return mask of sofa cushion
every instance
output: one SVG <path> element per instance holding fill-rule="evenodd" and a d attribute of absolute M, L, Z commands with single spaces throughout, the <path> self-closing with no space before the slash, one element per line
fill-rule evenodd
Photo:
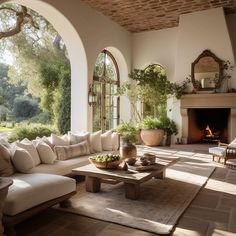
<path fill-rule="evenodd" d="M 54 162 L 57 158 L 57 156 L 56 155 L 48 144 L 42 141 L 39 141 L 36 145 L 36 147 L 40 157 L 42 163 L 47 164 L 53 164 Z"/>
<path fill-rule="evenodd" d="M 15 173 L 14 168 L 11 162 L 11 157 L 9 149 L 5 147 L 5 146 L 0 143 L 0 176 L 1 176 L 5 177 L 10 176 Z"/>
<path fill-rule="evenodd" d="M 9 149 L 11 148 L 11 144 L 4 139 L 2 137 L 0 140 L 0 143 L 4 146 Z"/>
<path fill-rule="evenodd" d="M 113 150 L 112 145 L 112 131 L 110 130 L 102 134 L 101 135 L 102 150 L 109 151 Z"/>
<path fill-rule="evenodd" d="M 37 166 L 30 170 L 30 173 L 47 173 L 61 175 L 69 175 L 71 174 L 71 170 L 78 167 L 86 165 L 90 163 L 88 157 L 89 156 L 79 156 L 81 157 L 77 157 L 62 161 L 57 160 L 52 164 L 41 164 Z M 107 154 L 112 152 L 110 151 L 105 151 L 101 153 L 103 154 Z M 90 154 L 90 156 L 95 156 L 98 154 L 94 153 L 96 154 Z M 111 153 L 118 154 L 117 152 L 113 152 Z"/>
<path fill-rule="evenodd" d="M 69 145 L 68 135 L 66 134 L 62 136 L 54 135 L 56 134 L 51 134 L 51 141 L 53 146 L 59 145 L 61 146 L 65 146 Z"/>
<path fill-rule="evenodd" d="M 90 136 L 90 151 L 91 153 L 102 152 L 102 146 L 101 137 L 102 131 L 96 131 L 98 132 L 91 133 Z"/>
<path fill-rule="evenodd" d="M 15 142 L 15 145 L 20 148 L 25 149 L 29 153 L 32 158 L 34 162 L 34 165 L 39 165 L 41 162 L 39 155 L 36 148 L 33 143 L 29 140 L 27 139 L 25 139 L 20 142 Z"/>
<path fill-rule="evenodd" d="M 89 132 L 83 133 L 72 133 L 70 130 L 68 133 L 68 137 L 70 144 L 75 144 L 79 143 L 83 141 L 88 141 L 89 143 L 89 138 L 90 134 Z"/>
<path fill-rule="evenodd" d="M 20 148 L 16 146 L 12 158 L 12 162 L 15 168 L 20 172 L 25 173 L 29 173 L 30 169 L 31 169 L 35 166 L 34 161 L 29 152 L 24 149 Z"/>
<path fill-rule="evenodd" d="M 54 149 L 54 145 L 52 144 L 52 140 L 51 136 L 49 137 L 43 136 L 42 138 L 38 137 L 35 139 L 38 141 L 42 141 L 46 143 L 48 145 L 49 145 L 52 150 Z"/>
<path fill-rule="evenodd" d="M 56 175 L 36 173 L 32 174 L 21 174 L 17 173 L 19 174 L 15 174 L 11 177 L 13 180 L 13 184 L 9 188 L 8 194 L 4 205 L 3 212 L 4 214 L 12 216 L 31 208 L 40 204 L 48 201 L 62 196 L 72 192 L 76 190 L 76 184 L 74 179 L 62 176 Z"/>
<path fill-rule="evenodd" d="M 118 136 L 117 132 L 113 132 L 112 135 L 112 150 L 116 151 L 117 149 L 118 151 L 119 145 L 119 134 Z"/>
<path fill-rule="evenodd" d="M 86 140 L 82 142 L 77 144 L 65 146 L 55 146 L 54 149 L 55 154 L 56 153 L 58 161 L 59 160 L 66 160 L 71 158 L 76 157 L 83 155 L 85 155 L 89 153 L 89 147 Z"/>
<path fill-rule="evenodd" d="M 226 153 L 226 148 L 224 147 L 213 147 L 209 148 L 209 153 L 217 156 L 224 157 Z"/>
<path fill-rule="evenodd" d="M 69 131 L 68 133 L 68 137 L 70 144 L 71 145 L 80 143 L 84 141 L 87 141 L 87 146 L 88 152 L 85 154 L 90 154 L 90 146 L 89 141 L 90 143 L 90 134 L 89 132 L 85 133 L 77 133 L 75 134 Z"/>

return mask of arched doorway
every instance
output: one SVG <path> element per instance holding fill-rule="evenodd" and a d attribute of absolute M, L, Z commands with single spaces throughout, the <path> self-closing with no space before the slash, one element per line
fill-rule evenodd
<path fill-rule="evenodd" d="M 118 66 L 115 59 L 111 53 L 107 50 L 103 50 L 98 56 L 95 65 L 93 77 L 93 82 L 92 86 L 94 91 L 97 96 L 97 104 L 93 108 L 93 121 L 92 119 L 93 127 L 93 131 L 102 130 L 102 131 L 109 130 L 115 128 L 119 124 L 120 114 L 120 102 L 119 97 L 115 95 L 118 87 L 120 86 L 120 79 Z"/>
<path fill-rule="evenodd" d="M 9 2 L 23 5 L 32 9 L 37 12 L 49 21 L 54 27 L 61 36 L 66 45 L 68 53 L 70 59 L 71 69 L 71 131 L 88 130 L 88 119 L 87 98 L 88 82 L 87 84 L 88 73 L 87 60 L 85 50 L 81 39 L 77 32 L 73 26 L 65 16 L 55 8 L 49 4 L 45 2 L 41 1 L 23 0 L 14 0 Z"/>

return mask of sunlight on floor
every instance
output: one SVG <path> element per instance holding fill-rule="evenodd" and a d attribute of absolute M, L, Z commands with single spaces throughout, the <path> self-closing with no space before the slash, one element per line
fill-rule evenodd
<path fill-rule="evenodd" d="M 236 185 L 234 184 L 229 183 L 222 181 L 213 179 L 209 179 L 205 187 L 205 188 L 210 190 L 219 191 L 224 193 L 233 194 L 231 195 L 236 195 Z"/>

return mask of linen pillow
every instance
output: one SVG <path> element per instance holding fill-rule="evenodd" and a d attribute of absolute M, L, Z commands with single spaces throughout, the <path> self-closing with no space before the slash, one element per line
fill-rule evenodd
<path fill-rule="evenodd" d="M 10 176 L 15 173 L 14 168 L 11 162 L 11 157 L 10 152 L 4 145 L 0 144 L 0 176 L 5 177 Z"/>
<path fill-rule="evenodd" d="M 57 158 L 57 156 L 56 155 L 48 144 L 42 141 L 39 141 L 36 146 L 36 148 L 38 152 L 42 163 L 47 164 L 53 164 L 54 162 Z"/>
<path fill-rule="evenodd" d="M 7 148 L 10 149 L 11 148 L 11 144 L 6 141 L 6 140 L 2 138 L 1 140 L 0 138 L 0 144 L 1 144 Z"/>
<path fill-rule="evenodd" d="M 43 136 L 42 138 L 38 137 L 35 139 L 37 140 L 45 142 L 48 146 L 49 145 L 52 150 L 54 149 L 54 144 L 53 146 L 51 137 L 49 137 Z"/>
<path fill-rule="evenodd" d="M 32 158 L 34 162 L 35 167 L 36 166 L 40 164 L 41 162 L 39 155 L 35 146 L 30 140 L 26 139 L 25 139 L 20 142 L 16 142 L 15 145 L 18 147 L 26 150 Z"/>
<path fill-rule="evenodd" d="M 102 146 L 101 137 L 102 131 L 96 131 L 98 132 L 91 133 L 90 136 L 90 151 L 91 153 L 102 152 Z"/>
<path fill-rule="evenodd" d="M 29 173 L 30 170 L 34 167 L 35 167 L 34 161 L 32 157 L 30 156 L 29 152 L 24 149 L 20 148 L 16 146 L 15 149 L 14 153 L 12 157 L 12 160 L 13 164 L 18 171 L 24 173 Z"/>
<path fill-rule="evenodd" d="M 236 148 L 236 138 L 227 146 L 234 148 Z"/>
<path fill-rule="evenodd" d="M 86 140 L 82 142 L 77 144 L 64 146 L 55 146 L 54 149 L 55 154 L 56 153 L 58 161 L 59 160 L 66 160 L 71 158 L 76 157 L 83 155 L 86 155 L 89 151 L 88 145 Z"/>
<path fill-rule="evenodd" d="M 112 131 L 110 130 L 102 134 L 101 135 L 102 150 L 109 151 L 113 150 L 112 145 Z"/>
<path fill-rule="evenodd" d="M 113 132 L 112 135 L 112 150 L 116 150 L 114 151 L 118 150 L 119 146 L 119 135 L 115 132 Z"/>
<path fill-rule="evenodd" d="M 69 131 L 68 134 L 68 138 L 71 145 L 80 143 L 84 141 L 87 141 L 87 146 L 88 152 L 85 154 L 90 154 L 90 146 L 89 144 L 90 134 L 89 132 L 85 133 L 81 134 L 83 133 L 73 134 L 73 133 Z"/>
<path fill-rule="evenodd" d="M 85 133 L 72 133 L 70 130 L 68 133 L 68 137 L 70 144 L 75 144 L 79 143 L 83 141 L 88 141 L 89 143 L 89 138 L 90 134 L 89 132 Z"/>
<path fill-rule="evenodd" d="M 54 134 L 51 134 L 51 139 L 53 147 L 54 146 L 58 145 L 56 146 L 65 146 L 69 145 L 69 142 L 67 134 L 66 134 L 62 136 L 61 137 Z"/>

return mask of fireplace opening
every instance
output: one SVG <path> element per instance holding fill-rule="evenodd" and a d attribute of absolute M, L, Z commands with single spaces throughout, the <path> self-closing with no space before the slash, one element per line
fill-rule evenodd
<path fill-rule="evenodd" d="M 230 109 L 226 108 L 221 108 L 217 109 L 213 108 L 215 109 L 188 109 L 188 117 L 189 121 L 188 134 L 188 143 L 217 143 L 218 141 L 225 142 L 226 142 L 227 144 L 229 135 L 228 134 L 228 130 L 230 113 Z"/>

